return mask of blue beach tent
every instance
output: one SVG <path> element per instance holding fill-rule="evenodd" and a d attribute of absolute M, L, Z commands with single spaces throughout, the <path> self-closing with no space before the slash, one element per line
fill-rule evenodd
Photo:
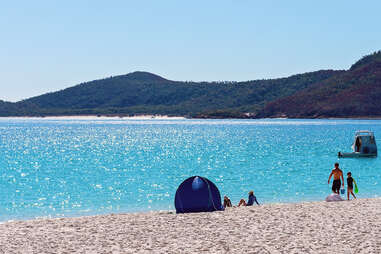
<path fill-rule="evenodd" d="M 214 211 L 223 210 L 220 193 L 218 189 L 214 183 L 203 177 L 199 176 L 193 176 L 183 181 L 178 188 L 176 192 L 175 199 L 175 205 L 177 213 L 204 212 L 210 212 Z"/>

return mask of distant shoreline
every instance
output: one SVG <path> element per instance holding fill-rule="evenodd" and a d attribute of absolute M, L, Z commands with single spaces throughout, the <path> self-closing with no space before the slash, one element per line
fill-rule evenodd
<path fill-rule="evenodd" d="M 303 119 L 304 120 L 381 120 L 381 116 L 369 117 L 330 117 L 308 118 L 279 117 L 261 118 L 233 118 L 225 117 L 227 118 L 213 117 L 194 117 L 178 116 L 160 115 L 156 115 L 144 114 L 142 115 L 127 116 L 121 115 L 120 116 L 114 115 L 73 115 L 41 116 L 0 116 L 0 119 L 37 119 L 60 120 L 98 120 L 121 119 L 151 120 L 155 119 L 160 120 L 171 120 L 194 119 L 204 119 L 225 120 L 229 119 L 254 120 L 268 119 L 291 120 Z"/>
<path fill-rule="evenodd" d="M 147 115 L 125 116 L 117 116 L 97 115 L 70 115 L 66 116 L 18 116 L 0 117 L 0 119 L 38 119 L 59 120 L 100 120 L 121 119 L 134 119 L 138 120 L 163 119 L 169 119 L 173 120 L 178 119 L 186 119 L 185 117 L 179 116 L 157 115 Z"/>

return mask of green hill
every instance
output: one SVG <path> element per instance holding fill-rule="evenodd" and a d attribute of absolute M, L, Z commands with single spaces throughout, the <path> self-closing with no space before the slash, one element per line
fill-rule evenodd
<path fill-rule="evenodd" d="M 353 65 L 349 70 L 317 83 L 292 95 L 281 98 L 267 104 L 264 108 L 258 115 L 258 117 L 272 117 L 311 118 L 334 117 L 381 117 L 381 107 L 379 100 L 381 97 L 381 50 L 370 55 L 364 57 Z"/>
<path fill-rule="evenodd" d="M 172 81 L 147 72 L 137 72 L 84 83 L 59 91 L 42 95 L 18 102 L 13 104 L 9 110 L 0 110 L 1 116 L 20 115 L 42 116 L 55 115 L 76 115 L 101 114 L 105 115 L 144 114 L 160 114 L 193 116 L 198 115 L 208 116 L 217 113 L 223 117 L 225 111 L 230 117 L 241 116 L 243 112 L 257 112 L 268 102 L 281 97 L 290 95 L 315 83 L 333 76 L 340 72 L 328 70 L 295 75 L 287 78 L 238 82 L 188 82 Z"/>
<path fill-rule="evenodd" d="M 358 60 L 349 70 L 343 71 L 325 70 L 295 75 L 285 78 L 239 82 L 192 82 L 172 81 L 148 72 L 138 72 L 87 82 L 59 91 L 45 94 L 14 103 L 0 101 L 0 116 L 40 116 L 63 115 L 122 115 L 155 114 L 210 118 L 277 117 L 305 118 L 338 117 L 381 117 L 381 109 L 377 100 L 381 95 L 381 50 Z"/>

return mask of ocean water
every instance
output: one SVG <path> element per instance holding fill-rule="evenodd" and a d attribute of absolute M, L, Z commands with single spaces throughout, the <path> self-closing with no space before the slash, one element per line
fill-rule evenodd
<path fill-rule="evenodd" d="M 177 188 L 182 181 L 193 175 L 200 175 L 208 178 L 216 184 L 222 195 L 228 195 L 235 204 L 242 198 L 247 198 L 247 192 L 253 189 L 260 203 L 289 202 L 323 200 L 331 191 L 327 181 L 334 163 L 338 161 L 345 174 L 350 170 L 358 185 L 360 198 L 381 196 L 381 158 L 337 159 L 338 151 L 350 151 L 355 130 L 374 130 L 377 143 L 381 145 L 381 120 L 288 120 L 284 119 L 262 120 L 164 120 L 98 119 L 86 120 L 66 119 L 15 119 L 5 118 L 0 120 L 0 221 L 41 217 L 67 217 L 111 213 L 163 210 L 174 210 L 174 197 Z"/>

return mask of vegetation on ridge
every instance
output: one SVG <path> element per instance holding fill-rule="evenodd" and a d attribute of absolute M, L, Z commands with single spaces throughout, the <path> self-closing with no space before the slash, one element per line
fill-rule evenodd
<path fill-rule="evenodd" d="M 222 110 L 228 112 L 256 112 L 268 102 L 286 95 L 290 95 L 315 83 L 335 75 L 337 71 L 327 70 L 296 75 L 286 78 L 240 82 L 183 82 L 167 80 L 156 75 L 144 72 L 137 72 L 84 83 L 57 92 L 45 94 L 15 103 L 16 110 L 0 111 L 1 115 L 35 115 L 39 116 L 56 115 L 85 115 L 90 114 L 99 115 L 161 114 L 194 116 L 202 114 L 206 116 Z M 229 114 L 231 118 L 235 114 Z"/>
<path fill-rule="evenodd" d="M 378 99 L 381 98 L 381 50 L 373 54 L 364 57 L 353 65 L 349 70 L 317 83 L 314 85 L 299 91 L 292 95 L 283 97 L 268 103 L 258 115 L 260 117 L 275 117 L 280 116 L 284 117 L 301 118 L 344 117 L 381 117 L 381 106 Z"/>
<path fill-rule="evenodd" d="M 118 115 L 159 114 L 209 118 L 283 117 L 304 118 L 329 117 L 366 117 L 381 116 L 381 107 L 378 102 L 381 95 L 381 50 L 359 60 L 347 71 L 324 70 L 296 75 L 285 78 L 239 82 L 185 82 L 168 80 L 157 75 L 146 72 L 137 72 L 84 83 L 59 91 L 42 95 L 14 103 L 0 101 L 0 116 L 38 116 L 61 115 Z"/>

